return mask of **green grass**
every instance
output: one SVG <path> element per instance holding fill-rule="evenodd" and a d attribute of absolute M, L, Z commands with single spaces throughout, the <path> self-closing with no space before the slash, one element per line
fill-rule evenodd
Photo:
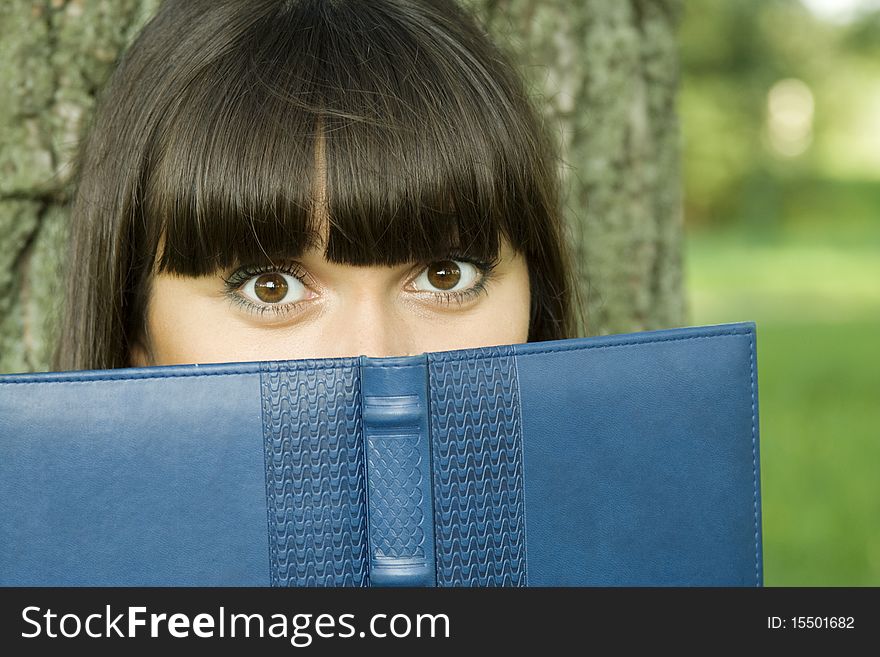
<path fill-rule="evenodd" d="M 766 322 L 787 324 L 813 323 L 845 323 L 872 318 L 880 322 L 880 247 L 869 245 L 842 247 L 820 242 L 749 243 L 741 239 L 712 236 L 690 240 L 686 265 L 689 285 L 689 297 L 695 316 L 740 319 L 744 313 Z"/>
<path fill-rule="evenodd" d="M 757 324 L 759 404 L 765 585 L 880 585 L 880 248 L 833 249 L 819 244 L 750 245 L 730 240 L 699 238 L 690 240 L 687 251 L 689 297 L 694 325 L 753 319 Z"/>
<path fill-rule="evenodd" d="M 834 324 L 759 324 L 757 336 L 761 457 L 765 547 L 765 580 L 768 585 L 880 585 L 880 392 L 880 322 Z"/>

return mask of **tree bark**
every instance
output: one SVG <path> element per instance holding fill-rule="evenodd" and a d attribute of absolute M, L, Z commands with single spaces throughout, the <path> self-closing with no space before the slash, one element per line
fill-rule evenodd
<path fill-rule="evenodd" d="M 683 0 L 465 0 L 483 19 L 496 41 L 514 55 L 559 143 L 567 218 L 580 269 L 581 290 L 587 302 L 588 322 L 582 334 L 618 333 L 681 325 L 685 317 L 682 275 L 682 221 L 679 164 L 679 130 L 676 108 L 678 69 L 675 35 Z M 71 162 L 100 89 L 116 59 L 158 7 L 161 0 L 5 0 L 0 5 L 0 239 L 0 373 L 48 370 L 60 308 L 61 284 L 59 272 L 66 240 L 67 205 L 71 196 Z"/>
<path fill-rule="evenodd" d="M 561 171 L 565 184 L 567 220 L 580 268 L 581 289 L 587 301 L 588 324 L 583 334 L 607 334 L 680 326 L 686 318 L 682 270 L 682 227 L 679 128 L 675 102 L 679 79 L 676 33 L 682 10 L 683 0 L 513 0 L 470 0 L 485 18 L 498 43 L 511 49 L 538 98 L 538 102 L 558 137 L 562 156 Z"/>
<path fill-rule="evenodd" d="M 71 162 L 93 106 L 96 93 L 108 76 L 118 55 L 160 5 L 159 0 L 4 0 L 0 5 L 0 143 L 0 372 L 47 371 L 55 341 L 62 291 L 59 269 L 64 255 L 67 236 L 67 205 L 71 196 Z"/>

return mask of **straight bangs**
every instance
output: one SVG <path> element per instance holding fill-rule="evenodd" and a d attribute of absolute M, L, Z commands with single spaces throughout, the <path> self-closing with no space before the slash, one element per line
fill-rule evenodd
<path fill-rule="evenodd" d="M 329 261 L 358 265 L 393 265 L 457 255 L 484 260 L 496 259 L 503 236 L 516 251 L 541 250 L 547 224 L 556 222 L 554 163 L 521 85 L 508 64 L 489 71 L 485 64 L 505 60 L 470 18 L 448 16 L 462 10 L 450 4 L 441 10 L 428 3 L 302 2 L 275 4 L 248 24 L 222 52 L 194 71 L 157 122 L 147 145 L 139 203 L 143 215 L 135 225 L 153 256 L 163 243 L 157 270 L 195 277 L 241 264 L 272 263 L 320 247 Z"/>

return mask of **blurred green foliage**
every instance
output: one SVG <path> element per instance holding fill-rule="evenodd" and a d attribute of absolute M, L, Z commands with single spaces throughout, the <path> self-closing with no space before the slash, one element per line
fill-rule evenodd
<path fill-rule="evenodd" d="M 691 324 L 755 320 L 757 328 L 765 577 L 766 585 L 880 585 L 880 11 L 858 13 L 845 19 L 819 15 L 797 0 L 689 0 L 681 32 L 682 82 L 680 109 L 684 138 L 686 278 Z M 772 110 L 773 89 L 782 89 L 783 103 Z"/>
<path fill-rule="evenodd" d="M 819 185 L 823 203 L 835 216 L 823 215 L 824 220 L 842 224 L 859 240 L 866 224 L 878 223 L 878 205 L 854 203 L 851 197 L 865 195 L 875 202 L 880 191 L 880 11 L 843 24 L 820 19 L 797 0 L 690 0 L 681 31 L 682 85 L 680 104 L 683 123 L 686 220 L 691 229 L 746 223 L 748 228 L 776 238 L 798 232 L 800 222 L 808 217 L 797 212 L 798 199 Z M 810 144 L 802 154 L 787 158 L 774 151 L 768 137 L 768 94 L 775 83 L 786 78 L 801 80 L 811 92 L 814 104 Z"/>

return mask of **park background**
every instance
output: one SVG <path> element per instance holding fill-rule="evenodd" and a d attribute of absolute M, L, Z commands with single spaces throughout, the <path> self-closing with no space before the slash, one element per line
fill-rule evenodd
<path fill-rule="evenodd" d="M 618 333 L 688 325 L 755 320 L 757 335 L 765 585 L 880 585 L 880 52 L 880 0 L 526 0 L 460 0 L 476 11 L 499 43 L 513 53 L 562 146 L 567 212 L 590 310 L 586 334 Z M 0 5 L 0 246 L 0 373 L 48 370 L 61 295 L 60 276 L 72 179 L 71 162 L 101 89 L 118 56 L 159 6 L 159 0 L 4 0 Z"/>
<path fill-rule="evenodd" d="M 757 325 L 765 575 L 766 585 L 880 585 L 880 3 L 839 0 L 813 0 L 801 3 L 760 0 L 701 0 L 688 3 L 680 34 L 682 73 L 680 104 L 683 144 L 686 292 L 693 324 L 752 319 Z"/>

